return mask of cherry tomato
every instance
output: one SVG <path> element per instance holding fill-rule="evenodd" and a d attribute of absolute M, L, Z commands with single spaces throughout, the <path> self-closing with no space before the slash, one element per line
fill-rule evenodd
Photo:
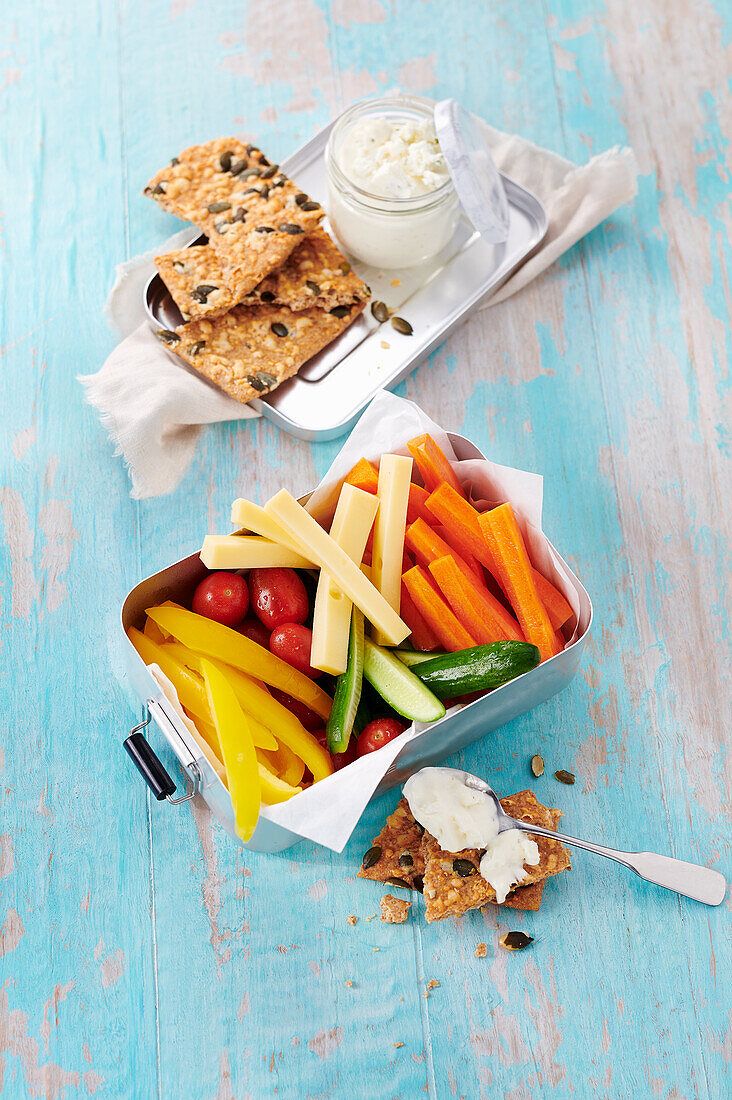
<path fill-rule="evenodd" d="M 362 731 L 357 740 L 357 756 L 361 757 L 380 748 L 401 734 L 407 728 L 406 724 L 392 718 L 379 718 L 370 722 Z"/>
<path fill-rule="evenodd" d="M 269 649 L 269 644 L 270 632 L 258 618 L 251 617 L 244 620 L 237 628 L 239 633 L 249 638 L 266 649 Z"/>
<path fill-rule="evenodd" d="M 301 579 L 292 568 L 253 568 L 249 575 L 249 584 L 253 611 L 270 631 L 285 623 L 303 624 L 309 613 L 309 603 L 306 589 Z"/>
<path fill-rule="evenodd" d="M 321 671 L 312 667 L 310 663 L 312 642 L 312 631 L 307 627 L 298 623 L 284 623 L 273 630 L 270 636 L 269 647 L 271 652 L 305 675 L 314 679 L 321 675 Z"/>
<path fill-rule="evenodd" d="M 216 621 L 230 627 L 235 627 L 245 618 L 249 605 L 249 592 L 245 578 L 233 572 L 220 571 L 211 574 L 198 584 L 193 596 L 192 609 L 195 613 Z"/>
<path fill-rule="evenodd" d="M 271 695 L 297 718 L 305 729 L 311 732 L 318 729 L 322 722 L 322 718 L 303 703 L 290 695 L 274 687 L 270 687 L 269 690 Z"/>
<path fill-rule="evenodd" d="M 333 764 L 334 770 L 338 771 L 345 767 L 356 759 L 356 738 L 351 737 L 346 751 L 342 753 L 330 753 Z M 312 732 L 323 748 L 328 749 L 326 730 L 321 728 Z"/>

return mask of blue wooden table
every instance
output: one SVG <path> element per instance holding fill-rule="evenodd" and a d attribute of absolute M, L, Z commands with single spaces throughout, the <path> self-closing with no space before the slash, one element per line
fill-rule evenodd
<path fill-rule="evenodd" d="M 183 485 L 167 499 L 133 503 L 126 474 L 74 379 L 97 368 L 114 344 L 101 313 L 115 263 L 163 240 L 175 223 L 140 196 L 141 187 L 164 160 L 192 141 L 246 131 L 281 158 L 354 98 L 399 86 L 438 97 L 452 94 L 501 128 L 515 130 L 579 162 L 615 142 L 633 144 L 641 166 L 640 194 L 522 294 L 474 318 L 400 388 L 442 423 L 471 437 L 496 460 L 545 474 L 545 527 L 595 599 L 596 626 L 580 675 L 567 691 L 465 752 L 458 760 L 506 793 L 532 784 L 540 799 L 565 811 L 567 829 L 609 844 L 668 852 L 730 871 L 730 773 L 723 753 L 730 724 L 728 611 L 730 226 L 729 33 L 722 3 L 435 0 L 147 0 L 10 1 L 0 17 L 0 257 L 3 303 L 0 338 L 0 676 L 4 721 L 0 737 L 0 1093 L 3 1097 L 230 1098 L 299 1097 L 719 1098 L 730 1094 L 729 906 L 711 910 L 642 883 L 610 864 L 576 853 L 574 870 L 548 886 L 538 915 L 484 911 L 428 927 L 419 910 L 405 927 L 373 921 L 383 889 L 354 879 L 363 851 L 396 801 L 396 792 L 371 806 L 342 856 L 305 844 L 273 858 L 238 852 L 201 805 L 179 810 L 151 804 L 120 745 L 135 716 L 120 671 L 118 616 L 122 597 L 139 578 L 195 549 L 206 530 L 227 530 L 229 501 L 255 484 L 260 501 L 282 484 L 302 492 L 324 472 L 339 443 L 308 446 L 261 421 L 210 428 Z M 502 951 L 497 936 L 518 927 L 536 938 L 523 954 Z M 547 760 L 547 776 L 533 782 L 526 761 L 537 751 Z M 555 783 L 554 768 L 571 768 L 579 778 L 573 789 Z"/>

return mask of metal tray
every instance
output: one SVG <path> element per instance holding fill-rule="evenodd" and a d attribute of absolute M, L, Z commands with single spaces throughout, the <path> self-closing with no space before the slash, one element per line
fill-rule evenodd
<path fill-rule="evenodd" d="M 568 685 L 575 674 L 590 631 L 593 612 L 589 596 L 566 562 L 561 559 L 579 598 L 579 616 L 574 641 L 561 653 L 521 676 L 428 727 L 414 739 L 407 742 L 383 778 L 373 797 L 405 781 L 407 777 L 420 768 L 440 761 L 544 701 Z M 217 818 L 237 843 L 242 843 L 235 833 L 232 806 L 227 791 L 130 642 L 126 631 L 131 627 L 143 628 L 146 608 L 168 599 L 185 604 L 189 603 L 196 585 L 208 572 L 196 553 L 139 582 L 127 595 L 121 611 L 125 663 L 130 682 L 146 711 L 145 724 L 155 721 L 192 781 L 192 788 L 184 799 L 167 798 L 170 802 L 183 801 L 199 791 Z M 303 839 L 271 819 L 270 814 L 276 807 L 263 806 L 255 833 L 246 846 L 254 851 L 273 852 L 283 850 Z M 447 433 L 458 460 L 486 457 L 470 441 L 459 435 Z M 309 494 L 300 500 L 306 503 Z"/>
<path fill-rule="evenodd" d="M 354 261 L 353 267 L 371 288 L 373 296 L 405 316 L 413 326 L 414 336 L 403 336 L 389 326 L 379 326 L 368 309 L 335 342 L 301 368 L 298 374 L 266 397 L 253 400 L 250 405 L 287 432 L 307 440 L 325 440 L 339 437 L 351 428 L 378 389 L 392 389 L 459 326 L 482 301 L 521 264 L 542 240 L 548 227 L 545 209 L 532 193 L 503 176 L 510 209 L 509 239 L 502 245 L 488 245 L 464 217 L 449 244 L 430 264 L 399 271 L 382 271 Z M 322 201 L 327 194 L 324 152 L 333 122 L 281 164 L 284 171 L 307 192 Z M 159 274 L 154 275 L 144 290 L 145 311 L 154 328 L 175 328 L 183 320 Z M 197 233 L 193 233 L 189 245 L 206 240 Z M 168 351 L 183 369 L 193 369 Z"/>

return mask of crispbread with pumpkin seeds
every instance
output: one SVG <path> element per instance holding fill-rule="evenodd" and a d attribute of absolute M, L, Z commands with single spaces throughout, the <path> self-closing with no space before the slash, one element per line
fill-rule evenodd
<path fill-rule="evenodd" d="M 326 232 L 318 226 L 297 247 L 282 266 L 264 279 L 247 297 L 247 301 L 252 300 L 286 305 L 296 311 L 316 306 L 328 310 L 368 299 L 370 290 L 353 271 L 349 263 Z"/>
<path fill-rule="evenodd" d="M 311 200 L 255 147 L 231 138 L 220 138 L 203 144 L 189 147 L 150 180 L 144 192 L 157 201 L 162 208 L 196 225 L 205 233 L 217 255 L 234 300 L 239 302 L 273 270 L 281 265 L 306 232 L 314 230 L 324 213 L 319 204 Z"/>
<path fill-rule="evenodd" d="M 393 813 L 387 817 L 385 825 L 364 858 L 358 877 L 388 883 L 393 879 L 402 880 L 410 886 L 422 887 L 421 879 L 424 873 L 424 862 L 421 845 L 424 829 L 415 820 L 411 812 L 406 798 L 402 797 Z"/>
<path fill-rule="evenodd" d="M 343 255 L 325 231 L 318 227 L 304 238 L 281 267 L 265 278 L 240 304 L 255 304 L 259 302 L 286 306 L 295 311 L 316 307 L 328 310 L 345 306 L 369 298 L 368 288 L 355 274 Z M 217 254 L 209 245 L 195 245 L 155 258 L 155 265 L 185 320 L 219 316 L 238 304 L 229 288 Z"/>
<path fill-rule="evenodd" d="M 365 306 L 363 302 L 352 306 L 348 315 L 342 318 L 318 309 L 294 312 L 286 308 L 266 305 L 238 306 L 219 318 L 198 320 L 179 326 L 175 333 L 160 329 L 158 334 L 162 341 L 196 370 L 237 400 L 245 403 L 274 389 L 282 382 L 296 373 L 301 366 L 331 342 L 352 323 Z"/>
<path fill-rule="evenodd" d="M 445 852 L 431 834 L 425 832 L 422 842 L 422 851 L 425 863 L 424 880 L 424 894 L 426 902 L 426 918 L 428 922 L 455 916 L 490 903 L 496 904 L 496 892 L 478 871 L 483 850 L 470 849 L 459 852 Z M 536 866 L 525 865 L 526 877 L 513 896 L 515 900 L 520 890 L 530 889 L 532 885 L 543 884 L 543 880 L 571 867 L 570 855 L 560 842 L 537 836 L 532 836 L 539 850 L 540 860 Z M 561 812 L 543 807 L 529 790 L 501 799 L 501 804 L 507 814 L 515 818 L 556 830 Z M 458 874 L 453 866 L 458 859 L 474 869 L 468 874 Z"/>
<path fill-rule="evenodd" d="M 155 258 L 153 262 L 185 321 L 197 319 L 206 316 L 211 319 L 227 312 L 238 303 L 233 293 L 226 284 L 226 279 L 216 254 L 210 246 L 206 244 L 190 246 Z"/>

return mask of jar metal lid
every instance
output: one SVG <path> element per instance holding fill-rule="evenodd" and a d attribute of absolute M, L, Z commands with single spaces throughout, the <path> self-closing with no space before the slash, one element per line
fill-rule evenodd
<path fill-rule="evenodd" d="M 435 130 L 461 205 L 474 226 L 488 243 L 504 243 L 508 237 L 510 216 L 508 203 L 500 174 L 496 168 L 487 142 L 476 119 L 453 98 L 440 101 L 434 108 Z"/>

